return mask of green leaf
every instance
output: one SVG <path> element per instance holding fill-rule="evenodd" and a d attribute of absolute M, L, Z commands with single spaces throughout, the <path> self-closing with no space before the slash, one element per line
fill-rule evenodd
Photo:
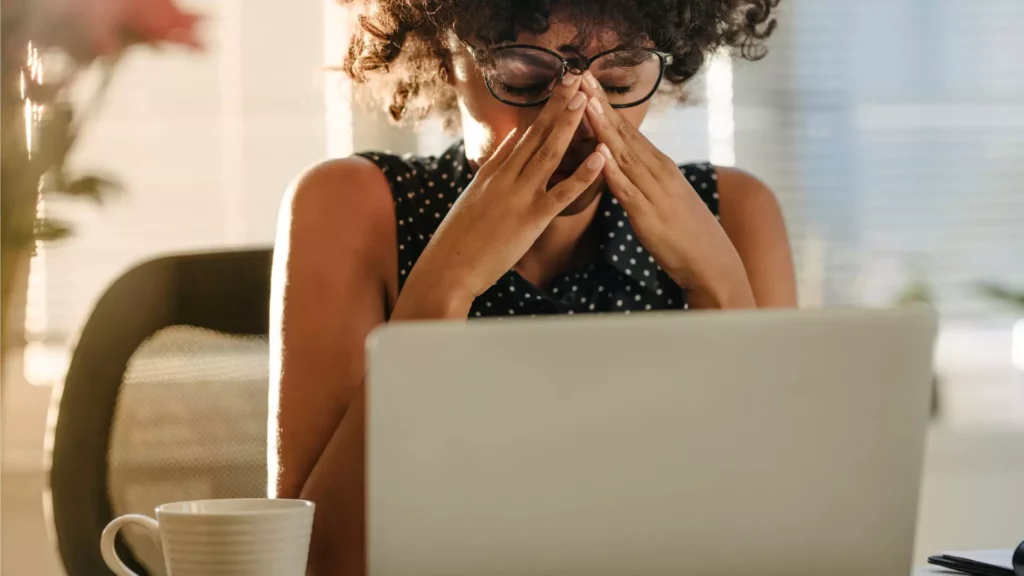
<path fill-rule="evenodd" d="M 978 286 L 982 292 L 991 298 L 1014 307 L 1024 312 L 1024 291 L 1020 292 L 992 283 L 982 283 Z"/>
<path fill-rule="evenodd" d="M 59 240 L 69 237 L 73 232 L 72 228 L 67 223 L 57 220 L 44 218 L 36 220 L 34 228 L 34 235 L 36 240 L 45 242 Z"/>
<path fill-rule="evenodd" d="M 914 280 L 908 286 L 903 289 L 897 297 L 896 301 L 898 305 L 903 306 L 914 304 L 925 304 L 934 306 L 934 296 L 929 286 L 923 280 Z"/>
<path fill-rule="evenodd" d="M 123 186 L 117 181 L 111 178 L 94 174 L 80 177 L 68 183 L 67 188 L 62 192 L 68 195 L 80 198 L 87 198 L 99 204 L 103 202 L 105 198 L 113 194 L 117 194 L 123 192 Z"/>
<path fill-rule="evenodd" d="M 43 181 L 44 185 L 42 190 L 44 194 L 59 194 L 69 196 L 78 199 L 84 199 L 93 201 L 100 205 L 109 197 L 123 192 L 123 186 L 114 178 L 98 174 L 88 174 L 72 179 L 65 173 L 55 169 L 46 175 Z"/>

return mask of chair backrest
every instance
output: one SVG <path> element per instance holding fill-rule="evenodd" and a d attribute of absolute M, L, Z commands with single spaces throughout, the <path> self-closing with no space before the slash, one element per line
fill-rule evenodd
<path fill-rule="evenodd" d="M 105 292 L 91 315 L 76 346 L 51 427 L 49 504 L 52 528 L 64 567 L 70 576 L 108 574 L 99 551 L 100 532 L 111 519 L 126 512 L 152 515 L 154 506 L 162 502 L 206 498 L 266 496 L 267 344 L 271 250 L 264 250 L 172 256 L 147 262 L 127 272 Z M 126 532 L 119 546 L 123 559 L 139 573 L 163 573 L 154 544 L 141 534 Z"/>

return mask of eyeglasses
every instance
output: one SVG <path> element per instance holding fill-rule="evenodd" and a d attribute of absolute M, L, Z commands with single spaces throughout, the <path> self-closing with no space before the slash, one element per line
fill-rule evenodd
<path fill-rule="evenodd" d="M 543 104 L 549 99 L 555 87 L 567 73 L 581 74 L 588 69 L 601 84 L 613 108 L 629 108 L 642 104 L 654 96 L 663 78 L 665 69 L 674 61 L 671 54 L 644 48 L 622 48 L 610 50 L 588 58 L 580 56 L 567 58 L 554 51 L 531 45 L 506 45 L 491 49 L 484 59 L 475 48 L 467 45 L 471 53 L 485 68 L 485 81 L 492 95 L 501 102 L 518 107 L 530 107 Z"/>

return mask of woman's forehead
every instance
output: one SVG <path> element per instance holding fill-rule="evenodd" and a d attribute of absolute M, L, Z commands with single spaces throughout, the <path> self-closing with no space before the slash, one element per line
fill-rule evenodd
<path fill-rule="evenodd" d="M 613 30 L 606 26 L 588 23 L 584 24 L 578 23 L 566 15 L 555 13 L 549 21 L 549 28 L 546 32 L 539 34 L 524 32 L 517 36 L 516 43 L 539 46 L 565 54 L 574 53 L 588 57 L 623 45 L 622 37 Z"/>

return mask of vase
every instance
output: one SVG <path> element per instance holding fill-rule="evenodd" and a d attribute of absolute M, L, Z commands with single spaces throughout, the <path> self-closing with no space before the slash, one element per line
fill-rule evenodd
<path fill-rule="evenodd" d="M 7 366 L 10 353 L 24 346 L 24 316 L 30 263 L 35 247 L 35 226 L 43 175 L 49 163 L 41 152 L 42 126 L 45 104 L 37 99 L 44 85 L 43 62 L 38 51 L 29 43 L 5 51 L 0 72 L 2 79 L 2 124 L 4 128 L 2 146 L 3 152 L 0 170 L 0 291 L 0 370 Z"/>

